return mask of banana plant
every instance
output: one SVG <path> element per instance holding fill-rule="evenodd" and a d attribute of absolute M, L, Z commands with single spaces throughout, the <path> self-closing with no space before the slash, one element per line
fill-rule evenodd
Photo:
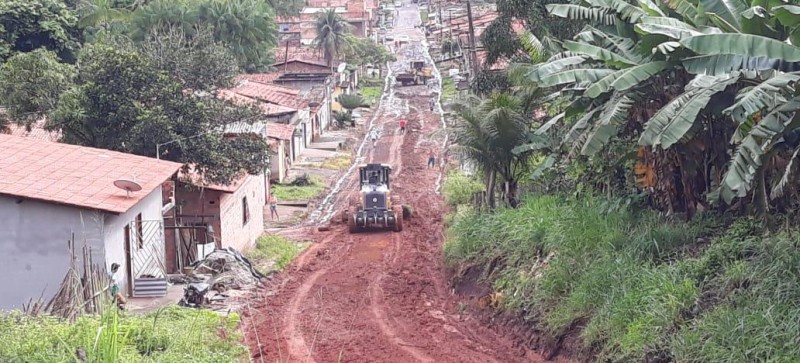
<path fill-rule="evenodd" d="M 594 155 L 618 134 L 620 127 L 630 121 L 643 123 L 639 139 L 640 145 L 668 149 L 691 141 L 709 119 L 732 124 L 736 129 L 731 162 L 713 198 L 720 197 L 727 203 L 748 193 L 770 154 L 783 140 L 783 135 L 796 129 L 797 72 L 800 68 L 800 7 L 777 0 L 671 0 L 663 1 L 585 0 L 575 4 L 547 5 L 550 15 L 589 22 L 594 26 L 588 26 L 572 40 L 563 42 L 562 50 L 540 64 L 511 67 L 510 73 L 515 80 L 554 88 L 574 101 L 568 112 L 584 112 L 571 126 L 561 142 L 572 149 L 572 154 Z M 658 107 L 645 120 L 634 120 L 641 107 Z M 563 114 L 540 126 L 540 131 L 563 122 Z M 756 125 L 753 115 L 764 115 Z"/>

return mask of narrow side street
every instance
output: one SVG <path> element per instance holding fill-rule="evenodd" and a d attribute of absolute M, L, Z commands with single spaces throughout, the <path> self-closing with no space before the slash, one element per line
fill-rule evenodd
<path fill-rule="evenodd" d="M 425 51 L 423 34 L 415 27 L 420 21 L 416 5 L 407 4 L 400 9 L 394 34 L 407 36 L 411 41 L 395 50 L 398 60 L 391 65 L 389 90 L 368 127 L 379 130 L 380 138 L 374 147 L 365 139 L 358 149 L 362 162 L 391 164 L 393 171 L 392 192 L 413 209 L 413 217 L 407 221 L 403 232 L 373 231 L 351 234 L 335 217 L 329 232 L 317 232 L 317 225 L 326 222 L 346 205 L 347 198 L 357 183 L 356 173 L 350 172 L 332 188 L 332 193 L 320 203 L 303 225 L 280 233 L 316 241 L 294 263 L 273 279 L 244 325 L 253 360 L 269 362 L 543 362 L 538 355 L 482 326 L 479 321 L 459 311 L 458 303 L 449 290 L 441 262 L 443 201 L 437 192 L 442 173 L 438 167 L 426 168 L 429 151 L 441 156 L 441 147 L 445 137 L 439 114 L 429 111 L 430 100 L 439 98 L 440 80 L 432 80 L 426 85 L 401 87 L 393 82 L 394 75 L 408 68 L 411 61 L 425 61 L 427 66 L 433 66 Z M 402 117 L 408 120 L 408 132 L 400 134 L 398 122 Z"/>

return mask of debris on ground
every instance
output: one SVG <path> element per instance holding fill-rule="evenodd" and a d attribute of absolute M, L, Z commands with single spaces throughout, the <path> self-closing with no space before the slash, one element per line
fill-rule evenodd
<path fill-rule="evenodd" d="M 185 278 L 189 282 L 185 288 L 184 297 L 180 305 L 200 308 L 209 307 L 216 310 L 222 308 L 231 308 L 227 301 L 229 297 L 242 296 L 260 286 L 266 276 L 255 268 L 251 262 L 236 249 L 230 247 L 223 249 L 217 249 L 209 254 L 203 259 L 192 264 L 193 272 Z M 231 290 L 238 290 L 238 293 Z"/>

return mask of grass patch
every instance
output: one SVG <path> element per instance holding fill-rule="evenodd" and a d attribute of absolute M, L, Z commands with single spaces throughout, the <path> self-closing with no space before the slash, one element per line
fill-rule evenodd
<path fill-rule="evenodd" d="M 447 102 L 451 102 L 454 100 L 457 93 L 456 85 L 453 80 L 449 77 L 444 77 L 442 83 L 442 97 L 443 101 Z"/>
<path fill-rule="evenodd" d="M 248 357 L 247 350 L 240 342 L 242 338 L 235 330 L 239 323 L 239 318 L 235 314 L 224 317 L 211 311 L 181 308 L 173 306 L 145 315 L 129 315 L 122 313 L 118 315 L 111 309 L 103 316 L 84 316 L 72 324 L 50 317 L 29 317 L 16 312 L 0 316 L 0 361 L 10 363 L 32 363 L 77 362 L 76 352 L 79 348 L 86 353 L 88 362 L 129 363 L 180 363 L 188 361 L 204 363 L 246 362 Z"/>
<path fill-rule="evenodd" d="M 340 154 L 335 157 L 326 159 L 320 164 L 320 168 L 332 170 L 343 170 L 347 168 L 351 165 L 352 161 L 351 156 L 347 155 Z"/>
<path fill-rule="evenodd" d="M 505 296 L 501 307 L 533 321 L 552 338 L 568 333 L 578 335 L 582 359 L 603 362 L 797 362 L 800 355 L 800 303 L 800 240 L 795 229 L 766 237 L 757 232 L 758 222 L 744 219 L 722 229 L 710 217 L 690 223 L 666 220 L 645 209 L 616 207 L 599 199 L 577 199 L 554 196 L 531 196 L 517 209 L 500 209 L 493 213 L 480 214 L 459 205 L 448 226 L 445 259 L 450 264 L 472 264 L 496 266 L 490 275 L 482 276 Z M 709 242 L 697 243 L 698 236 L 711 237 Z M 455 186 L 445 184 L 445 196 Z"/>
<path fill-rule="evenodd" d="M 461 204 L 468 204 L 472 199 L 474 193 L 481 191 L 485 189 L 483 184 L 473 178 L 468 177 L 458 170 L 454 170 L 449 172 L 444 181 L 443 188 L 445 201 L 452 207 L 455 207 Z"/>
<path fill-rule="evenodd" d="M 378 103 L 382 94 L 383 89 L 382 85 L 377 85 L 375 86 L 365 86 L 359 88 L 359 92 L 369 105 L 374 105 Z"/>
<path fill-rule="evenodd" d="M 281 236 L 273 235 L 267 235 L 259 238 L 256 242 L 255 248 L 248 252 L 247 256 L 259 267 L 268 267 L 272 265 L 271 270 L 278 271 L 282 270 L 293 261 L 296 256 L 304 249 L 308 246 L 307 242 L 298 243 Z"/>
<path fill-rule="evenodd" d="M 279 200 L 309 200 L 314 198 L 321 194 L 325 189 L 321 179 L 317 176 L 311 175 L 308 177 L 309 181 L 309 185 L 274 184 L 272 187 L 272 194 Z"/>
<path fill-rule="evenodd" d="M 554 196 L 528 197 L 518 209 L 501 209 L 491 214 L 465 213 L 454 220 L 447 232 L 448 240 L 445 246 L 445 258 L 450 264 L 465 263 L 486 265 L 498 260 L 502 262 L 490 278 L 495 290 L 503 292 L 503 308 L 519 313 L 525 318 L 538 320 L 547 333 L 555 337 L 568 332 L 575 322 L 582 321 L 586 327 L 579 332 L 581 341 L 597 361 L 612 362 L 641 361 L 646 355 L 662 349 L 669 343 L 668 336 L 701 295 L 701 281 L 686 273 L 679 264 L 668 263 L 682 247 L 693 245 L 697 236 L 707 232 L 710 223 L 703 221 L 688 225 L 666 221 L 647 211 L 609 210 L 608 204 L 598 199 L 575 200 Z"/>

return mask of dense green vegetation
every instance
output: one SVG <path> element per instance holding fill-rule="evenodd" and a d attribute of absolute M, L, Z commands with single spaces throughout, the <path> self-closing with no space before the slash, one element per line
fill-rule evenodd
<path fill-rule="evenodd" d="M 239 322 L 238 316 L 232 315 L 225 317 L 210 311 L 171 307 L 141 316 L 109 311 L 102 316 L 83 316 L 73 323 L 61 321 L 51 317 L 31 317 L 18 314 L 0 315 L 0 361 L 10 363 L 44 363 L 85 361 L 99 363 L 180 363 L 188 361 L 206 363 L 247 362 L 247 349 L 239 343 L 242 338 L 235 330 Z M 83 353 L 85 360 L 78 360 Z"/>
<path fill-rule="evenodd" d="M 502 295 L 501 309 L 515 315 L 544 337 L 543 342 L 577 341 L 567 352 L 593 362 L 796 362 L 800 337 L 797 275 L 800 270 L 796 233 L 797 180 L 795 176 L 800 128 L 800 4 L 796 1 L 729 1 L 608 1 L 499 1 L 500 16 L 484 34 L 491 58 L 507 57 L 515 62 L 505 75 L 479 75 L 471 86 L 481 98 L 462 108 L 452 135 L 458 149 L 479 172 L 478 179 L 488 193 L 483 204 L 464 197 L 477 191 L 460 176 L 451 176 L 443 191 L 455 204 L 447 221 L 446 261 L 460 271 L 481 271 L 481 279 Z M 511 32 L 514 21 L 521 21 L 527 30 L 519 35 Z M 498 195 L 504 203 L 492 203 Z"/>
<path fill-rule="evenodd" d="M 518 315 L 553 341 L 564 335 L 578 336 L 579 350 L 571 353 L 593 361 L 618 362 L 647 361 L 655 357 L 678 362 L 793 362 L 800 354 L 800 348 L 794 342 L 800 339 L 800 329 L 796 323 L 800 308 L 796 303 L 800 289 L 796 283 L 800 266 L 795 233 L 783 232 L 764 237 L 756 220 L 742 219 L 726 228 L 713 217 L 696 218 L 692 223 L 662 217 L 637 205 L 609 201 L 599 197 L 527 196 L 517 209 L 502 208 L 490 214 L 474 212 L 469 208 L 459 208 L 448 229 L 445 256 L 447 263 L 465 269 L 476 265 L 482 272 L 481 279 L 503 294 L 501 308 Z M 464 195 L 476 189 L 463 181 L 445 183 L 444 195 Z"/>
<path fill-rule="evenodd" d="M 216 0 L 148 1 L 81 0 L 70 3 L 51 0 L 0 0 L 0 100 L 0 106 L 6 110 L 0 117 L 0 131 L 13 124 L 29 127 L 36 121 L 47 119 L 46 129 L 61 132 L 63 142 L 108 149 L 180 162 L 193 167 L 208 182 L 226 184 L 243 172 L 260 173 L 268 167 L 268 147 L 264 140 L 252 138 L 224 138 L 221 131 L 229 123 L 253 123 L 259 119 L 260 111 L 252 107 L 238 106 L 214 97 L 218 89 L 226 87 L 243 70 L 260 70 L 270 63 L 276 29 L 272 20 L 274 11 L 265 1 L 253 0 L 220 1 Z"/>

